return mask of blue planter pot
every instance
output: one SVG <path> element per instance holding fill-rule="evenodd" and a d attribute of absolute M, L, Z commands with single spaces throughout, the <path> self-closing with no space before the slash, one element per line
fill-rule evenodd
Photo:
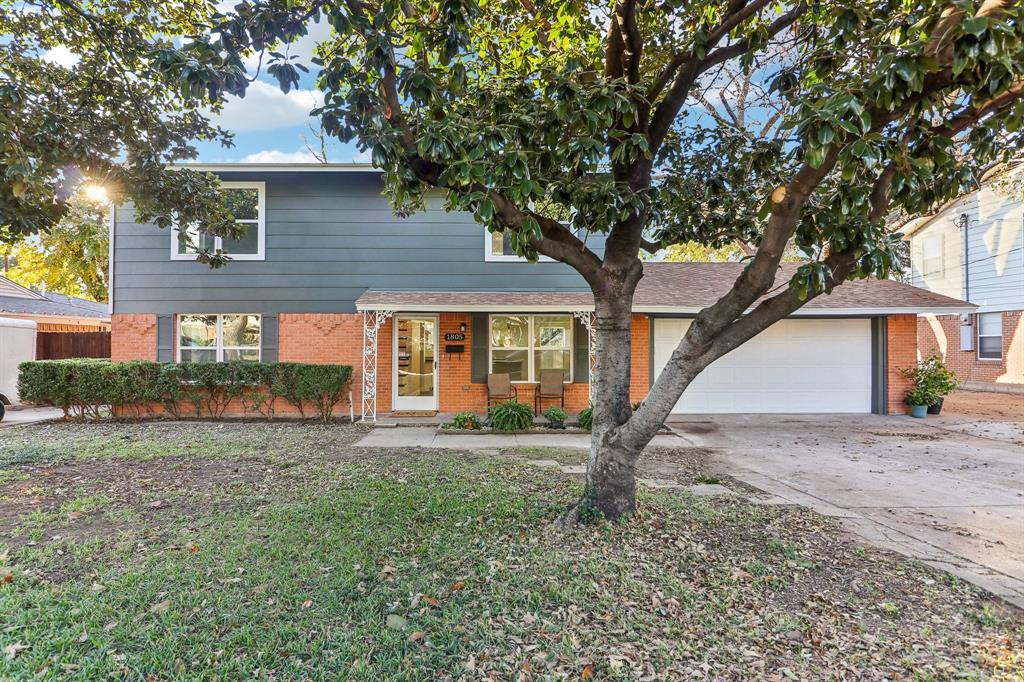
<path fill-rule="evenodd" d="M 922 419 L 926 417 L 928 409 L 928 406 L 924 405 L 911 405 L 910 408 L 912 417 Z"/>

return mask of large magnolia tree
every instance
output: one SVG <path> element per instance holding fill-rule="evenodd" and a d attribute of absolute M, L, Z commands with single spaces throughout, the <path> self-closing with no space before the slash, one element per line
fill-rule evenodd
<path fill-rule="evenodd" d="M 207 31 L 215 12 L 211 3 L 175 0 L 154 3 L 143 0 L 0 0 L 0 165 L 0 243 L 15 244 L 30 235 L 51 231 L 72 209 L 72 198 L 86 181 L 106 188 L 113 200 L 133 200 L 140 219 L 168 227 L 173 221 L 200 222 L 214 232 L 237 234 L 239 228 L 220 198 L 218 178 L 191 171 L 168 171 L 169 162 L 195 157 L 194 140 L 216 140 L 230 144 L 230 134 L 211 124 L 206 109 L 219 107 L 225 93 L 243 93 L 248 81 L 243 64 L 221 65 L 215 72 L 192 73 L 196 58 L 177 49 L 181 35 Z M 216 266 L 225 263 L 224 255 L 200 248 L 199 259 Z"/>
<path fill-rule="evenodd" d="M 421 209 L 426 191 L 445 190 L 451 208 L 471 211 L 488 229 L 508 233 L 517 252 L 530 258 L 544 255 L 574 267 L 593 290 L 597 318 L 594 423 L 584 498 L 565 519 L 576 518 L 585 505 L 612 519 L 635 511 L 635 468 L 639 455 L 687 387 L 705 367 L 848 278 L 887 277 L 894 263 L 893 238 L 883 227 L 890 211 L 920 212 L 972 185 L 975 168 L 1020 148 L 1024 63 L 1021 4 L 1006 1 L 860 0 L 687 2 L 547 0 L 272 0 L 239 4 L 204 36 L 181 48 L 211 74 L 236 65 L 247 50 L 302 35 L 308 20 L 329 20 L 335 36 L 318 49 L 325 103 L 318 113 L 328 133 L 371 150 L 374 164 L 384 170 L 386 196 L 404 213 Z M 629 401 L 631 303 L 643 271 L 642 250 L 653 252 L 684 241 L 717 247 L 734 241 L 755 249 L 730 291 L 698 314 L 640 408 L 634 412 Z M 721 73 L 743 73 L 769 97 L 771 106 L 746 112 L 754 136 L 726 116 L 708 117 L 706 103 L 721 95 Z M 782 257 L 793 246 L 809 258 L 788 281 L 776 282 Z M 591 248 L 593 234 L 605 235 L 603 253 Z M 277 69 L 286 87 L 291 74 Z M 781 110 L 777 126 L 767 117 Z"/>

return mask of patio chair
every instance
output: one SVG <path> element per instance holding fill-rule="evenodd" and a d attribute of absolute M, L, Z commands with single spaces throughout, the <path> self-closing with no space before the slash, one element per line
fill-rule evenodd
<path fill-rule="evenodd" d="M 487 379 L 487 406 L 489 408 L 494 403 L 502 402 L 518 398 L 518 389 L 512 384 L 509 373 L 502 373 L 500 374 L 488 374 Z"/>
<path fill-rule="evenodd" d="M 564 374 L 562 370 L 542 370 L 540 373 L 540 381 L 534 396 L 534 410 L 535 414 L 539 414 L 543 400 L 558 400 L 562 409 L 565 409 L 565 393 Z"/>

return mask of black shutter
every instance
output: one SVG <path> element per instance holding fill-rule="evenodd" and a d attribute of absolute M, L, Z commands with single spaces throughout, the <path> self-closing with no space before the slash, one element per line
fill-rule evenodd
<path fill-rule="evenodd" d="M 589 381 L 590 354 L 589 335 L 586 328 L 580 320 L 574 317 L 573 347 L 574 379 L 574 383 L 585 383 Z"/>
<path fill-rule="evenodd" d="M 486 383 L 489 371 L 488 362 L 488 340 L 489 336 L 488 323 L 488 315 L 484 313 L 473 313 L 471 328 L 471 383 Z"/>
<path fill-rule="evenodd" d="M 158 362 L 173 362 L 173 316 L 169 315 L 159 315 L 157 318 L 157 353 L 156 357 Z"/>
<path fill-rule="evenodd" d="M 276 362 L 278 359 L 278 319 L 277 315 L 262 315 L 261 320 L 261 362 Z"/>

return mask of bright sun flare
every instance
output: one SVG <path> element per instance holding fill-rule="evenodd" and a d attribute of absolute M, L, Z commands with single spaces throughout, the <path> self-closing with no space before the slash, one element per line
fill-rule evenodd
<path fill-rule="evenodd" d="M 108 201 L 108 194 L 106 189 L 103 185 L 90 184 L 86 184 L 82 190 L 86 198 L 92 201 L 104 203 Z"/>

